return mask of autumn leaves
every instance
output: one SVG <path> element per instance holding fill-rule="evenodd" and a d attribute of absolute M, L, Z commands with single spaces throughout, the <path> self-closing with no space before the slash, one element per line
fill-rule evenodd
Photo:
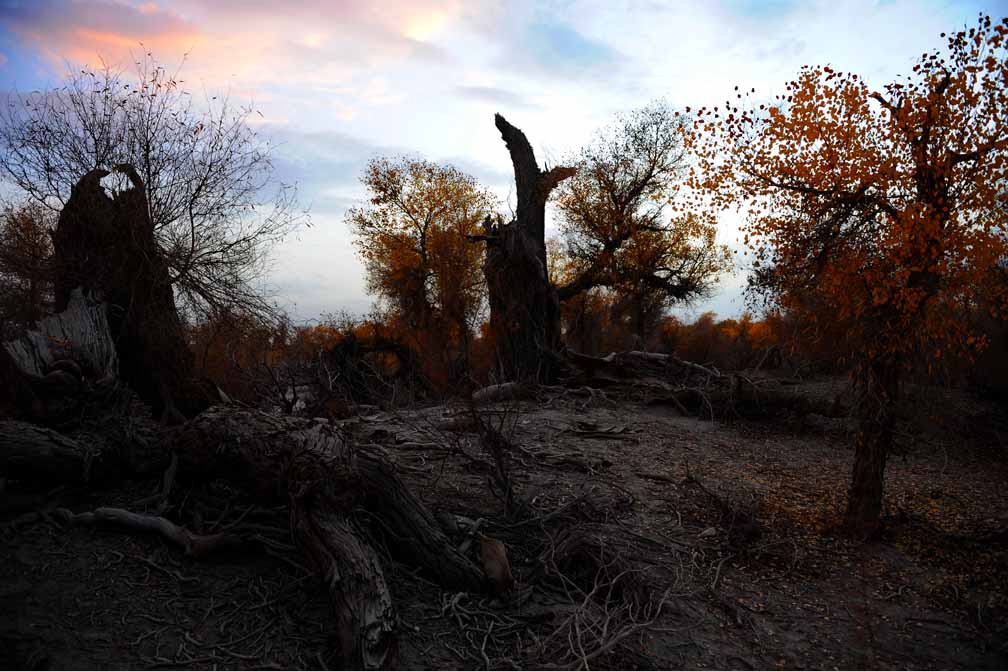
<path fill-rule="evenodd" d="M 805 67 L 771 107 L 748 105 L 741 95 L 720 112 L 703 110 L 694 121 L 697 163 L 690 181 L 709 204 L 745 207 L 745 233 L 760 268 L 755 287 L 792 315 L 812 324 L 825 317 L 832 329 L 838 322 L 847 334 L 846 350 L 836 353 L 854 360 L 856 384 L 862 392 L 865 428 L 859 440 L 848 522 L 863 529 L 875 525 L 881 505 L 882 474 L 891 436 L 891 415 L 901 372 L 931 366 L 936 358 L 969 352 L 980 340 L 968 333 L 968 316 L 992 289 L 985 280 L 994 266 L 1006 258 L 1006 187 L 1008 180 L 1008 20 L 995 23 L 982 15 L 976 27 L 950 36 L 946 50 L 924 54 L 910 75 L 874 91 L 860 76 L 823 67 Z M 869 505 L 853 500 L 862 495 L 876 498 Z"/>

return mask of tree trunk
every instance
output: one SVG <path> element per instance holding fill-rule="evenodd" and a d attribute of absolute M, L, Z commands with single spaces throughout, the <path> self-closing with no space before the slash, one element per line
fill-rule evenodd
<path fill-rule="evenodd" d="M 58 432 L 21 421 L 2 421 L 0 425 L 0 472 L 7 479 L 42 483 L 43 487 L 50 488 L 55 484 L 82 484 L 89 481 L 92 463 L 97 454 L 82 443 Z"/>
<path fill-rule="evenodd" d="M 574 174 L 573 168 L 558 167 L 544 173 L 540 170 L 531 147 L 524 133 L 497 114 L 494 120 L 510 153 L 515 175 L 517 195 L 517 212 L 515 221 L 497 227 L 487 224 L 486 235 L 479 237 L 487 243 L 484 271 L 488 286 L 491 331 L 496 339 L 498 369 L 504 379 L 515 380 L 529 378 L 548 381 L 555 377 L 557 353 L 561 351 L 559 299 L 548 275 L 544 234 L 545 204 L 550 192 L 564 179 Z"/>
<path fill-rule="evenodd" d="M 880 359 L 870 363 L 862 374 L 862 379 L 859 383 L 859 410 L 861 427 L 856 440 L 854 465 L 845 518 L 845 524 L 850 532 L 862 538 L 868 538 L 877 529 L 882 509 L 886 460 L 892 446 L 895 417 L 895 407 L 899 390 L 899 362 L 891 359 Z"/>
<path fill-rule="evenodd" d="M 117 376 L 119 371 L 117 352 L 111 339 L 105 305 L 86 295 L 78 288 L 69 295 L 60 313 L 45 318 L 39 321 L 34 330 L 30 330 L 21 337 L 3 344 L 4 348 L 22 373 L 32 378 L 40 378 L 49 373 L 60 360 L 73 360 L 87 377 L 98 379 Z"/>
<path fill-rule="evenodd" d="M 169 418 L 178 418 L 178 413 L 192 417 L 208 405 L 192 382 L 194 359 L 188 347 L 176 307 L 168 269 L 161 250 L 156 241 L 143 182 L 131 166 L 123 165 L 115 168 L 129 177 L 133 186 L 112 199 L 106 194 L 99 180 L 109 172 L 101 169 L 93 170 L 79 180 L 59 217 L 53 236 L 55 309 L 60 312 L 67 307 L 72 291 L 78 287 L 100 294 L 107 303 L 110 330 L 117 350 L 122 378 L 150 405 L 156 417 L 166 413 Z"/>
<path fill-rule="evenodd" d="M 118 361 L 114 345 L 110 337 L 106 315 L 106 306 L 87 297 L 79 289 L 72 293 L 65 311 L 40 320 L 34 329 L 0 346 L 0 378 L 4 381 L 0 390 L 0 406 L 7 406 L 0 414 L 13 417 L 45 422 L 64 414 L 78 401 L 77 397 L 89 387 L 100 382 L 114 381 L 118 373 Z"/>

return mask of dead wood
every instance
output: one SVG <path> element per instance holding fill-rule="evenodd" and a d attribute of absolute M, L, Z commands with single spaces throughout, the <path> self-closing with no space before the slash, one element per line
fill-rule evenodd
<path fill-rule="evenodd" d="M 73 188 L 53 233 L 55 309 L 66 310 L 76 287 L 100 296 L 108 303 L 108 323 L 119 361 L 119 374 L 152 408 L 156 417 L 165 416 L 177 422 L 179 415 L 193 416 L 210 404 L 192 383 L 194 358 L 188 347 L 175 303 L 172 282 L 164 256 L 156 241 L 144 184 L 131 165 L 115 167 L 130 179 L 132 187 L 110 198 L 99 181 L 109 172 L 98 168 L 83 176 Z"/>
<path fill-rule="evenodd" d="M 472 393 L 472 401 L 479 404 L 488 403 L 505 400 L 512 400 L 517 398 L 528 397 L 531 393 L 531 387 L 526 384 L 518 382 L 508 382 L 499 384 L 487 386 L 477 390 Z"/>
<path fill-rule="evenodd" d="M 70 422 L 75 428 L 71 434 L 53 428 L 16 420 L 0 421 L 0 477 L 32 483 L 47 489 L 57 485 L 105 482 L 128 476 L 143 477 L 160 473 L 168 466 L 168 453 L 161 447 L 156 425 L 149 417 L 105 413 L 99 417 L 85 419 L 84 425 Z"/>
<path fill-rule="evenodd" d="M 531 146 L 524 133 L 497 113 L 495 123 L 509 151 L 514 171 L 517 196 L 516 220 L 498 226 L 487 217 L 484 234 L 471 238 L 487 243 L 483 270 L 487 281 L 491 330 L 496 339 L 498 371 L 505 380 L 530 378 L 547 383 L 557 376 L 561 345 L 559 299 L 549 277 L 545 246 L 545 204 L 551 191 L 564 179 L 574 174 L 574 168 L 560 167 L 544 172 L 540 169 Z"/>
<path fill-rule="evenodd" d="M 90 480 L 93 461 L 100 455 L 86 445 L 56 431 L 21 421 L 2 421 L 0 425 L 0 475 L 10 480 L 23 480 L 43 483 L 48 487 L 58 484 L 83 484 Z"/>
<path fill-rule="evenodd" d="M 648 401 L 655 403 L 670 403 L 688 414 L 711 418 L 718 416 L 757 416 L 785 412 L 801 417 L 811 413 L 831 417 L 844 416 L 847 411 L 836 403 L 815 399 L 788 389 L 773 379 L 754 379 L 737 372 L 723 372 L 714 367 L 683 360 L 668 354 L 633 351 L 612 353 L 604 357 L 594 357 L 567 350 L 564 358 L 575 372 L 567 381 L 569 386 L 622 387 L 644 393 Z"/>
<path fill-rule="evenodd" d="M 35 327 L 16 340 L 4 343 L 4 347 L 22 373 L 33 378 L 41 378 L 53 371 L 65 367 L 75 374 L 97 380 L 118 376 L 118 360 L 114 344 L 110 336 L 105 304 L 88 295 L 78 287 L 70 293 L 65 309 L 61 312 L 40 320 Z M 65 365 L 66 361 L 73 362 L 72 366 Z"/>
<path fill-rule="evenodd" d="M 224 478 L 260 498 L 289 502 L 294 540 L 310 558 L 330 588 L 344 659 L 357 668 L 384 668 L 394 663 L 396 652 L 396 615 L 377 553 L 358 531 L 367 519 L 373 519 L 372 534 L 387 537 L 389 549 L 402 560 L 421 567 L 448 588 L 478 591 L 484 578 L 478 567 L 454 549 L 433 517 L 396 474 L 394 466 L 377 453 L 350 445 L 332 425 L 321 421 L 269 415 L 246 409 L 221 406 L 212 408 L 176 431 L 169 445 L 180 457 L 180 468 L 188 477 Z"/>
<path fill-rule="evenodd" d="M 183 527 L 177 525 L 164 517 L 137 513 L 119 508 L 101 507 L 89 512 L 76 513 L 60 508 L 55 511 L 56 517 L 64 523 L 90 526 L 95 525 L 109 525 L 122 527 L 133 531 L 158 534 L 173 544 L 183 549 L 187 556 L 197 559 L 202 559 L 220 551 L 241 547 L 246 541 L 238 535 L 222 533 L 206 535 L 194 533 Z"/>
<path fill-rule="evenodd" d="M 347 416 L 354 410 L 359 413 L 364 408 L 388 407 L 391 399 L 401 395 L 413 399 L 431 396 L 432 390 L 423 372 L 418 353 L 408 345 L 394 338 L 377 335 L 362 338 L 351 332 L 321 354 L 318 365 L 314 370 L 315 399 L 307 409 L 307 415 L 331 415 L 334 406 L 342 406 Z M 372 356 L 377 354 L 395 356 L 395 366 L 389 371 L 383 361 Z"/>
<path fill-rule="evenodd" d="M 82 394 L 96 387 L 114 387 L 118 369 L 118 359 L 109 332 L 104 305 L 77 289 L 72 293 L 66 311 L 41 319 L 34 330 L 29 330 L 14 340 L 6 342 L 0 348 L 0 367 L 5 383 L 0 395 L 7 405 L 4 415 L 42 421 L 66 414 Z"/>

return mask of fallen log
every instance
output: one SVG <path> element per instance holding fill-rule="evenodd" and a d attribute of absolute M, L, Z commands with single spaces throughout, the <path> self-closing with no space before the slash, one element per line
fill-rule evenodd
<path fill-rule="evenodd" d="M 421 567 L 441 584 L 453 589 L 479 591 L 484 583 L 481 570 L 452 546 L 431 514 L 399 478 L 393 465 L 375 451 L 366 451 L 348 443 L 331 424 L 318 420 L 272 416 L 261 412 L 228 406 L 220 406 L 210 409 L 177 430 L 167 444 L 179 455 L 180 472 L 190 479 L 222 477 L 258 497 L 288 502 L 293 536 L 328 584 L 336 616 L 341 652 L 348 667 L 367 669 L 389 668 L 396 658 L 396 615 L 377 553 L 360 534 L 361 525 L 357 511 L 362 510 L 378 521 L 374 532 L 389 536 L 389 549 L 402 560 Z"/>
<path fill-rule="evenodd" d="M 0 476 L 12 480 L 22 480 L 42 482 L 49 486 L 56 484 L 84 484 L 90 480 L 92 461 L 100 455 L 80 442 L 53 430 L 20 421 L 5 421 L 0 423 Z"/>
<path fill-rule="evenodd" d="M 568 381 L 568 385 L 605 386 L 627 386 L 646 391 L 653 403 L 671 403 L 688 414 L 712 418 L 716 415 L 762 415 L 772 412 L 786 411 L 798 416 L 806 416 L 812 413 L 828 417 L 844 417 L 848 412 L 836 402 L 815 398 L 785 388 L 779 381 L 768 379 L 753 379 L 737 372 L 721 372 L 714 367 L 683 360 L 667 354 L 633 351 L 613 353 L 603 357 L 590 356 L 567 350 L 565 360 L 576 373 Z"/>
<path fill-rule="evenodd" d="M 531 395 L 532 387 L 526 383 L 518 382 L 506 382 L 485 387 L 475 390 L 471 396 L 473 403 L 480 404 L 490 403 L 498 401 L 513 400 L 520 398 L 526 398 Z"/>

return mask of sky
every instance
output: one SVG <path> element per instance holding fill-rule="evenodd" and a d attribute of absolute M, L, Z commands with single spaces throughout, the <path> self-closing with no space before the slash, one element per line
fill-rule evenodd
<path fill-rule="evenodd" d="M 181 0 L 158 2 L 126 0 L 0 0 L 0 95 L 58 86 L 70 66 L 108 64 L 127 66 L 145 50 L 170 69 L 180 64 L 185 87 L 229 96 L 233 104 L 251 104 L 260 113 L 250 117 L 260 134 L 275 142 L 274 156 L 278 179 L 298 182 L 302 203 L 310 209 L 312 225 L 294 233 L 276 249 L 269 281 L 278 302 L 297 320 L 311 320 L 325 313 L 366 312 L 371 302 L 343 213 L 366 198 L 359 177 L 371 157 L 408 155 L 457 166 L 513 203 L 513 177 L 509 156 L 492 121 L 497 111 L 526 133 L 541 164 L 555 165 L 584 145 L 615 116 L 661 98 L 679 109 L 724 103 L 737 84 L 772 99 L 805 63 L 856 72 L 878 88 L 909 70 L 923 52 L 943 45 L 939 34 L 974 24 L 978 12 L 1008 16 L 1008 2 L 975 2 L 878 0 L 674 2 L 534 2 L 313 0 L 282 2 L 271 0 Z M 714 296 L 687 308 L 687 318 L 711 309 L 726 318 L 743 312 L 746 267 L 735 212 L 720 213 L 719 240 L 739 250 L 737 271 L 723 277 Z"/>

